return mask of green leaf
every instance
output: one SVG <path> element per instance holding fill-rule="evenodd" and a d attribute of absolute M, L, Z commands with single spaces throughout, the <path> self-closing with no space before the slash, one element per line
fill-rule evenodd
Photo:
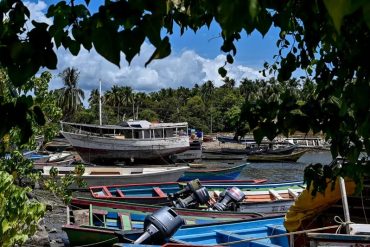
<path fill-rule="evenodd" d="M 92 30 L 92 41 L 97 52 L 109 61 L 118 66 L 120 66 L 120 49 L 118 41 L 119 39 L 117 32 L 117 30 L 112 23 L 104 22 L 98 19 L 95 26 Z"/>
<path fill-rule="evenodd" d="M 343 17 L 347 14 L 350 8 L 350 1 L 348 0 L 324 0 L 324 3 L 330 16 L 332 19 L 335 27 L 338 32 L 340 32 L 340 30 L 342 22 Z"/>
<path fill-rule="evenodd" d="M 262 129 L 258 128 L 254 130 L 253 133 L 254 138 L 257 143 L 259 144 L 261 143 L 263 138 L 264 138 L 264 131 L 263 133 Z"/>
<path fill-rule="evenodd" d="M 221 77 L 225 77 L 227 75 L 227 71 L 224 67 L 220 67 L 218 70 L 219 75 L 221 75 Z"/>
<path fill-rule="evenodd" d="M 228 54 L 226 58 L 227 58 L 227 62 L 230 64 L 231 64 L 235 61 L 234 60 L 231 54 Z"/>
<path fill-rule="evenodd" d="M 34 106 L 33 109 L 33 111 L 35 115 L 35 121 L 40 125 L 44 125 L 46 121 L 45 120 L 44 114 L 43 113 L 40 107 L 38 106 Z"/>
<path fill-rule="evenodd" d="M 370 30 L 370 3 L 368 3 L 364 5 L 363 8 L 363 16 L 364 20 Z"/>
<path fill-rule="evenodd" d="M 168 36 L 166 36 L 156 48 L 156 49 L 153 53 L 149 59 L 145 64 L 145 68 L 152 60 L 156 59 L 160 59 L 169 56 L 171 52 L 171 45 L 170 45 Z"/>

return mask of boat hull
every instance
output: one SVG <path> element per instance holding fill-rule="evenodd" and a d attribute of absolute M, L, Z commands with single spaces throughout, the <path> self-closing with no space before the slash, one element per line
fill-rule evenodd
<path fill-rule="evenodd" d="M 189 149 L 189 141 L 187 136 L 181 136 L 168 138 L 148 139 L 123 139 L 111 138 L 66 132 L 61 132 L 65 137 L 69 141 L 85 162 L 94 163 L 103 163 L 121 161 L 145 161 L 156 160 L 166 158 L 170 155 L 183 152 Z"/>
<path fill-rule="evenodd" d="M 251 155 L 247 156 L 247 161 L 260 162 L 296 162 L 306 151 L 307 150 L 303 150 L 294 153 L 285 155 L 267 154 L 263 154 Z"/>
<path fill-rule="evenodd" d="M 194 169 L 188 170 L 184 172 L 183 176 L 180 177 L 178 181 L 187 181 L 197 179 L 205 181 L 208 180 L 233 180 L 237 178 L 246 165 L 247 164 L 243 164 L 234 167 L 221 169 Z"/>
<path fill-rule="evenodd" d="M 185 167 L 151 168 L 116 168 L 103 167 L 99 168 L 95 167 L 85 167 L 85 173 L 81 176 L 87 184 L 87 186 L 95 186 L 112 185 L 121 184 L 144 183 L 150 181 L 155 183 L 168 182 L 175 181 L 180 178 L 183 174 L 189 167 Z M 60 173 L 67 173 L 73 171 L 74 167 L 55 167 L 60 171 L 59 177 L 64 176 L 64 175 Z M 41 176 L 49 178 L 48 167 L 44 167 L 44 172 Z M 74 183 L 68 188 L 73 189 L 80 189 Z"/>

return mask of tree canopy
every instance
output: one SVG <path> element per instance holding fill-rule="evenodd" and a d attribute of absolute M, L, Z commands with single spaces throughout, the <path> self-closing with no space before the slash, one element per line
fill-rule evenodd
<path fill-rule="evenodd" d="M 156 49 L 145 65 L 156 59 L 161 59 L 171 54 L 171 46 L 169 37 L 173 34 L 175 25 L 179 26 L 181 34 L 189 30 L 196 31 L 205 26 L 209 27 L 213 23 L 220 26 L 223 43 L 219 49 L 226 54 L 225 64 L 232 63 L 237 52 L 235 43 L 245 31 L 249 35 L 255 30 L 264 36 L 272 26 L 280 30 L 280 34 L 276 39 L 277 53 L 272 64 L 265 63 L 263 72 L 277 75 L 278 82 L 285 83 L 295 70 L 304 70 L 306 74 L 317 86 L 304 100 L 298 99 L 292 91 L 282 91 L 277 97 L 261 97 L 246 101 L 240 115 L 240 122 L 247 123 L 249 131 L 253 131 L 257 141 L 266 136 L 271 139 L 279 133 L 288 134 L 294 130 L 321 132 L 331 139 L 333 156 L 339 154 L 350 159 L 352 163 L 356 163 L 360 153 L 364 149 L 370 154 L 370 102 L 368 98 L 370 91 L 369 79 L 370 67 L 368 60 L 370 53 L 370 3 L 365 0 L 319 0 L 315 1 L 303 0 L 288 0 L 284 1 L 266 0 L 234 0 L 231 5 L 230 0 L 165 0 L 105 1 L 96 13 L 91 13 L 88 8 L 90 0 L 77 4 L 73 1 L 62 1 L 50 6 L 46 15 L 52 18 L 52 25 L 33 21 L 33 29 L 28 29 L 25 25 L 30 18 L 29 11 L 20 0 L 5 0 L 0 2 L 0 16 L 3 21 L 0 25 L 0 65 L 5 68 L 14 87 L 19 87 L 26 83 L 41 68 L 56 69 L 57 60 L 53 47 L 63 47 L 76 56 L 82 47 L 90 51 L 93 46 L 102 57 L 119 66 L 121 52 L 125 55 L 126 60 L 130 63 L 139 52 L 142 44 L 147 39 Z M 13 125 L 21 125 L 26 133 L 28 128 L 24 123 L 20 124 L 18 117 L 11 114 L 16 109 L 24 115 L 32 115 L 21 104 L 5 105 L 1 102 L 1 112 L 5 112 Z M 0 138 L 13 127 L 7 123 L 1 123 Z M 218 69 L 221 76 L 226 76 L 227 72 L 224 66 Z M 35 117 L 39 115 L 37 108 L 33 108 Z"/>

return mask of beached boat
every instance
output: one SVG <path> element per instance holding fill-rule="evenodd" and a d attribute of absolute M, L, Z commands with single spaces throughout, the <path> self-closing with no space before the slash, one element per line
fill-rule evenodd
<path fill-rule="evenodd" d="M 129 210 L 139 211 L 147 213 L 151 213 L 159 209 L 163 205 L 150 205 L 124 202 L 91 198 L 77 197 L 73 198 L 70 205 L 73 207 L 83 209 L 88 209 L 91 205 L 101 207 L 120 209 Z M 212 218 L 215 219 L 224 218 L 237 220 L 238 219 L 246 219 L 260 217 L 262 216 L 262 214 L 253 212 L 242 212 L 220 211 L 209 211 L 198 209 L 176 208 L 176 212 L 181 216 L 202 217 Z"/>
<path fill-rule="evenodd" d="M 62 227 L 63 231 L 65 231 L 68 237 L 70 246 L 80 246 L 84 245 L 93 246 L 112 246 L 113 243 L 117 243 L 118 239 L 114 233 L 119 230 L 143 229 L 143 222 L 148 214 L 153 213 L 132 209 L 115 209 L 90 205 L 85 209 L 80 208 L 85 206 L 73 203 L 67 211 L 67 224 Z M 180 215 L 187 225 L 191 225 L 220 222 L 234 221 L 236 218 L 219 214 L 217 218 L 208 216 L 206 211 L 201 215 Z M 242 218 L 247 219 L 255 217 L 261 217 L 261 215 L 253 214 L 245 215 Z M 175 213 L 178 214 L 177 208 Z M 154 211 L 157 211 L 159 208 Z"/>
<path fill-rule="evenodd" d="M 262 154 L 248 155 L 247 157 L 247 161 L 260 162 L 295 162 L 307 151 L 305 150 L 301 150 L 303 151 L 298 151 L 291 154 Z"/>
<path fill-rule="evenodd" d="M 244 200 L 238 203 L 233 210 L 241 212 L 250 212 L 250 211 L 267 214 L 286 212 L 304 188 L 302 182 L 274 183 L 258 183 L 263 181 L 253 181 L 256 183 L 252 185 L 252 181 L 204 181 L 200 183 L 206 188 L 211 198 L 215 201 L 219 198 L 220 194 L 230 187 L 239 187 L 245 196 Z M 183 189 L 187 185 L 182 183 L 150 183 L 148 184 L 138 184 L 115 186 L 102 186 L 90 187 L 90 192 L 94 198 L 119 201 L 149 204 L 172 205 L 172 199 L 170 196 Z"/>
<path fill-rule="evenodd" d="M 202 155 L 202 160 L 241 160 L 245 159 L 245 155 L 235 155 L 223 153 L 220 151 L 210 151 L 206 152 L 203 152 Z"/>
<path fill-rule="evenodd" d="M 148 181 L 157 182 L 161 182 L 176 181 L 189 167 L 184 166 L 180 167 L 120 167 L 85 167 L 84 173 L 82 177 L 87 184 L 87 186 L 107 185 L 122 184 L 139 183 L 143 183 Z M 55 167 L 59 172 L 58 176 L 63 176 L 66 174 L 73 174 L 74 167 L 65 167 L 59 166 Z M 44 166 L 42 176 L 47 178 L 49 177 L 50 169 L 54 166 Z M 70 188 L 77 188 L 72 185 Z"/>
<path fill-rule="evenodd" d="M 94 163 L 102 163 L 122 161 L 126 162 L 145 161 L 151 161 L 164 159 L 169 157 L 169 155 L 183 152 L 189 149 L 189 137 L 186 135 L 188 126 L 187 123 L 151 123 L 147 121 L 126 121 L 119 125 L 96 125 L 61 122 L 62 131 L 61 132 L 77 151 L 85 162 Z"/>
<path fill-rule="evenodd" d="M 188 246 L 196 245 L 209 246 L 246 246 L 273 247 L 271 246 L 289 247 L 289 242 L 288 237 L 285 235 L 286 231 L 283 225 L 284 217 L 270 217 L 236 222 L 216 223 L 204 225 L 184 226 L 179 229 L 168 239 L 172 242 Z M 120 239 L 125 242 L 131 242 L 138 241 L 140 235 L 141 237 L 145 231 L 125 231 L 121 233 Z M 120 244 L 113 244 L 116 247 L 130 246 L 121 242 Z M 149 243 L 152 240 L 148 239 Z M 147 244 L 147 242 L 142 243 Z"/>
<path fill-rule="evenodd" d="M 227 154 L 251 155 L 254 154 L 291 154 L 296 148 L 296 146 L 288 143 L 290 145 L 286 145 L 286 143 L 274 143 L 268 142 L 270 143 L 263 143 L 259 145 L 255 143 L 247 145 L 245 148 L 221 148 L 221 152 Z"/>
<path fill-rule="evenodd" d="M 190 145 L 189 150 L 187 150 L 181 153 L 171 155 L 170 158 L 172 160 L 175 162 L 190 162 L 196 160 L 198 160 L 202 158 L 202 142 L 197 140 L 193 140 L 195 141 L 190 142 Z"/>
<path fill-rule="evenodd" d="M 235 166 L 225 168 L 215 169 L 190 169 L 184 172 L 184 174 L 180 177 L 178 181 L 187 181 L 195 179 L 199 179 L 203 181 L 210 180 L 232 180 L 236 179 L 247 164 L 243 164 Z"/>
<path fill-rule="evenodd" d="M 283 141 L 288 142 L 297 146 L 297 148 L 305 149 L 322 150 L 330 150 L 330 144 L 320 137 L 291 137 L 283 139 L 285 140 Z"/>

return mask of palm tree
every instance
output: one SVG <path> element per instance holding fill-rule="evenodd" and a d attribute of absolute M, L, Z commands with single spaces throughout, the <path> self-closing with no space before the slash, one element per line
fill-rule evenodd
<path fill-rule="evenodd" d="M 78 87 L 79 74 L 78 70 L 72 67 L 71 66 L 58 75 L 61 77 L 64 85 L 64 87 L 59 89 L 55 90 L 55 92 L 58 96 L 58 105 L 62 108 L 64 115 L 63 119 L 70 119 L 78 108 L 78 107 L 82 106 L 82 101 L 84 98 L 84 91 Z"/>
<path fill-rule="evenodd" d="M 126 108 L 128 108 L 130 104 L 131 104 L 133 100 L 132 96 L 133 92 L 132 88 L 129 86 L 125 86 L 121 88 L 122 97 L 122 101 L 124 102 Z"/>
<path fill-rule="evenodd" d="M 113 85 L 111 90 L 106 93 L 106 101 L 109 105 L 113 106 L 113 108 L 117 110 L 117 121 L 120 121 L 120 107 L 122 103 L 123 97 L 123 92 L 122 87 L 116 86 L 118 85 Z"/>
<path fill-rule="evenodd" d="M 206 105 L 210 107 L 210 131 L 212 134 L 213 130 L 213 117 L 212 113 L 213 111 L 212 98 L 215 88 L 215 87 L 212 81 L 209 80 L 203 84 L 200 89 L 202 96 L 203 100 L 206 104 Z"/>
<path fill-rule="evenodd" d="M 136 104 L 136 119 L 140 118 L 139 117 L 139 106 L 143 105 L 144 101 L 147 99 L 147 95 L 146 94 L 142 92 L 139 92 L 135 94 Z"/>
<path fill-rule="evenodd" d="M 88 100 L 88 102 L 91 109 L 93 106 L 97 106 L 99 103 L 99 98 L 100 96 L 99 91 L 98 89 L 95 89 L 91 90 L 90 96 Z"/>

